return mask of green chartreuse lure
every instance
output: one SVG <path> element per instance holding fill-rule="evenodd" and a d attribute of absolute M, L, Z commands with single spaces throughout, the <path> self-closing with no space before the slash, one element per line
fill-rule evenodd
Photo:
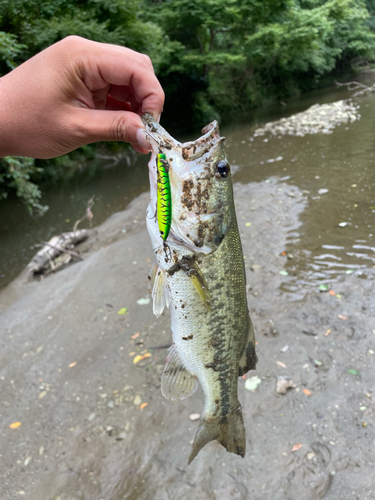
<path fill-rule="evenodd" d="M 165 241 L 167 238 L 170 230 L 172 219 L 172 202 L 171 189 L 169 175 L 169 166 L 165 154 L 157 154 L 157 210 L 158 226 L 161 237 Z"/>

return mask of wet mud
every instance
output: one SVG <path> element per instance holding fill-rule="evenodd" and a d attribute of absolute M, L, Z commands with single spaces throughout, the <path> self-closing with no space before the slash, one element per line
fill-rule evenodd
<path fill-rule="evenodd" d="M 365 280 L 355 273 L 338 277 L 333 290 L 320 291 L 311 287 L 295 301 L 283 291 L 282 284 L 295 277 L 284 273 L 299 256 L 285 254 L 289 236 L 301 227 L 300 219 L 310 202 L 305 192 L 276 178 L 235 186 L 235 200 L 245 259 L 249 307 L 257 339 L 258 366 L 247 377 L 259 376 L 260 382 L 254 390 L 245 389 L 246 381 L 239 379 L 239 398 L 242 404 L 247 437 L 247 453 L 244 459 L 228 452 L 217 442 L 209 443 L 189 467 L 187 461 L 197 424 L 188 415 L 202 412 L 204 399 L 200 389 L 188 400 L 171 402 L 164 399 L 160 390 L 160 379 L 171 337 L 168 311 L 157 320 L 148 301 L 147 276 L 154 258 L 143 218 L 138 217 L 147 208 L 147 193 L 134 200 L 126 211 L 117 213 L 97 229 L 97 234 L 85 244 L 85 259 L 42 281 L 27 283 L 23 274 L 0 293 L 0 344 L 0 499 L 26 498 L 30 500 L 170 500 L 228 500 L 341 500 L 348 499 L 369 500 L 375 497 L 374 461 L 375 430 L 374 425 L 375 269 L 369 268 Z M 276 392 L 277 376 L 287 376 L 297 385 L 284 395 Z M 9 424 L 20 422 L 19 428 L 11 429 Z"/>

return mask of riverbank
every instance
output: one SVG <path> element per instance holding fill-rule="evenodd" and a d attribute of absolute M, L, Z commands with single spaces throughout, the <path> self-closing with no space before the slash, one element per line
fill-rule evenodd
<path fill-rule="evenodd" d="M 365 280 L 354 274 L 340 276 L 330 293 L 309 289 L 301 301 L 290 301 L 282 286 L 294 277 L 284 272 L 296 256 L 284 254 L 289 238 L 301 225 L 300 219 L 311 200 L 301 190 L 274 177 L 265 181 L 235 185 L 235 197 L 247 273 L 249 306 L 258 342 L 258 367 L 247 377 L 258 376 L 261 382 L 253 392 L 245 389 L 245 380 L 239 379 L 239 396 L 243 406 L 248 450 L 245 459 L 227 453 L 217 442 L 209 443 L 188 468 L 187 458 L 197 424 L 189 420 L 189 415 L 203 410 L 203 396 L 200 390 L 188 400 L 172 403 L 161 397 L 160 381 L 167 350 L 154 348 L 171 343 L 169 312 L 157 320 L 148 301 L 147 276 L 153 257 L 144 218 L 148 195 L 142 193 L 125 211 L 117 213 L 97 228 L 96 236 L 86 244 L 85 260 L 39 282 L 26 283 L 23 274 L 0 293 L 1 331 L 0 383 L 2 398 L 1 419 L 0 498 L 27 498 L 31 500 L 102 500 L 226 499 L 279 500 L 299 498 L 306 500 L 372 499 L 375 490 L 373 472 L 375 434 L 373 382 L 375 340 L 374 269 L 369 269 Z M 287 396 L 276 393 L 276 376 L 289 376 L 297 386 Z M 18 429 L 8 426 L 20 421 Z"/>

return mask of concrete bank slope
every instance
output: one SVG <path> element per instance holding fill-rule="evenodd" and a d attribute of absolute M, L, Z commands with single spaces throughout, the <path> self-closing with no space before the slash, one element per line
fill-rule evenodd
<path fill-rule="evenodd" d="M 336 285 L 340 299 L 327 293 L 311 293 L 299 302 L 291 302 L 279 286 L 290 278 L 280 274 L 286 262 L 285 251 L 289 231 L 295 232 L 300 225 L 298 217 L 307 202 L 297 188 L 273 181 L 235 186 L 235 197 L 248 277 L 248 299 L 257 337 L 259 362 L 256 372 L 248 373 L 248 378 L 257 375 L 261 382 L 254 391 L 245 390 L 245 380 L 239 379 L 239 396 L 243 406 L 248 450 L 245 459 L 229 454 L 216 442 L 208 444 L 188 468 L 187 459 L 197 424 L 189 420 L 189 414 L 202 412 L 204 400 L 201 390 L 188 400 L 175 402 L 166 401 L 160 393 L 160 379 L 166 356 L 166 348 L 157 348 L 171 343 L 169 312 L 164 313 L 158 320 L 152 315 L 152 305 L 147 300 L 147 275 L 154 259 L 145 224 L 146 194 L 136 199 L 126 211 L 113 215 L 86 245 L 85 259 L 39 282 L 27 283 L 22 275 L 0 294 L 0 499 L 26 498 L 30 500 L 168 500 L 175 497 L 181 500 L 266 500 L 375 499 L 374 474 L 374 397 L 375 303 L 374 275 L 364 280 L 351 275 Z M 276 393 L 276 376 L 290 376 L 297 386 L 287 396 Z M 134 358 L 147 355 L 135 365 Z M 16 421 L 22 425 L 11 428 Z"/>

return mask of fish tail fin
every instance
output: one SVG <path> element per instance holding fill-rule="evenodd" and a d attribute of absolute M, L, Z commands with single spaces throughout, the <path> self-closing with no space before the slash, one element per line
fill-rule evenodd
<path fill-rule="evenodd" d="M 212 440 L 218 440 L 226 449 L 228 451 L 244 457 L 246 452 L 246 441 L 245 430 L 241 407 L 239 406 L 236 410 L 225 417 L 209 420 L 202 417 L 197 430 L 191 452 L 187 463 L 190 464 L 204 446 Z"/>

